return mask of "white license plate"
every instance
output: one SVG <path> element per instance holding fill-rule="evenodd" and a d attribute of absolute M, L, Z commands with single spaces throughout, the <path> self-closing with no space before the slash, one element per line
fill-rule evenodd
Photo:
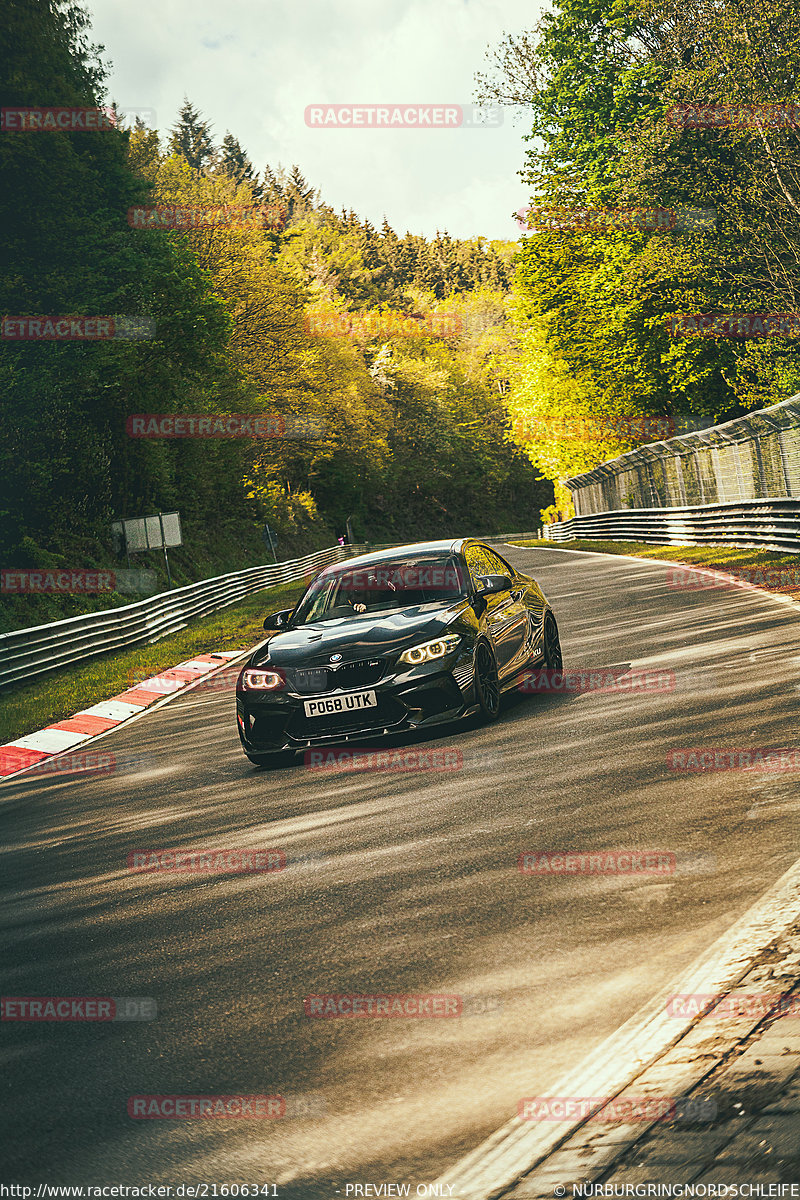
<path fill-rule="evenodd" d="M 366 692 L 346 694 L 314 700 L 308 700 L 304 702 L 305 716 L 310 717 L 317 717 L 352 712 L 368 708 L 377 707 L 377 700 L 375 690 Z"/>

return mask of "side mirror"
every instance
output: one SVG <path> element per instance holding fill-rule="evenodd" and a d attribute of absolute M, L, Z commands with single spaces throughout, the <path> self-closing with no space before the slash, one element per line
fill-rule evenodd
<path fill-rule="evenodd" d="M 276 612 L 268 616 L 263 623 L 263 628 L 268 631 L 272 631 L 282 629 L 288 625 L 292 610 L 287 609 Z"/>
<path fill-rule="evenodd" d="M 480 597 L 497 594 L 510 590 L 512 585 L 511 579 L 507 576 L 503 574 L 493 574 L 482 577 L 480 583 L 476 589 L 476 594 Z"/>

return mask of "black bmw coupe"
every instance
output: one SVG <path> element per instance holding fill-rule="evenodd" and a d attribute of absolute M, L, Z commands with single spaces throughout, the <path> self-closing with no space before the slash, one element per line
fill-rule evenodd
<path fill-rule="evenodd" d="M 273 613 L 263 623 L 272 636 L 255 651 L 239 676 L 237 687 L 237 721 L 244 752 L 255 765 L 266 765 L 284 751 L 416 729 L 478 713 L 488 722 L 499 716 L 501 693 L 513 687 L 524 670 L 537 665 L 559 670 L 562 665 L 557 620 L 534 579 L 518 572 L 490 547 L 472 538 L 421 543 L 370 553 L 329 566 L 314 579 L 294 609 Z"/>

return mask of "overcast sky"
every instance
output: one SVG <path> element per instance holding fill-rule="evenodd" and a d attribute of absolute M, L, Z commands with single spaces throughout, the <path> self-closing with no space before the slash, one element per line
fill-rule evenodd
<path fill-rule="evenodd" d="M 339 103 L 466 104 L 475 99 L 475 71 L 484 69 L 486 49 L 498 45 L 504 34 L 533 28 L 541 6 L 520 0 L 134 0 L 85 0 L 93 21 L 93 40 L 105 46 L 105 60 L 110 63 L 109 94 L 123 108 L 153 109 L 162 134 L 173 124 L 185 93 L 211 122 L 217 143 L 229 129 L 247 150 L 257 170 L 297 163 L 310 183 L 321 190 L 323 200 L 338 209 L 346 206 L 379 226 L 385 216 L 400 235 L 409 231 L 432 237 L 438 228 L 458 237 L 518 238 L 513 212 L 529 200 L 518 174 L 524 162 L 526 121 L 504 110 L 499 128 L 366 129 L 312 128 L 305 124 L 306 105 Z"/>

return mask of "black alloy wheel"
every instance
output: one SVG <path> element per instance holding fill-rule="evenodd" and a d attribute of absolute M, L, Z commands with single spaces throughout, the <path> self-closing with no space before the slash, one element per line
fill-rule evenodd
<path fill-rule="evenodd" d="M 500 709 L 500 688 L 498 670 L 495 655 L 487 642 L 481 640 L 477 646 L 475 658 L 475 686 L 476 696 L 483 718 L 487 721 L 493 721 L 498 717 Z"/>
<path fill-rule="evenodd" d="M 563 670 L 563 662 L 558 629 L 555 619 L 552 614 L 548 613 L 545 619 L 544 630 L 544 655 L 547 668 L 557 671 Z"/>

